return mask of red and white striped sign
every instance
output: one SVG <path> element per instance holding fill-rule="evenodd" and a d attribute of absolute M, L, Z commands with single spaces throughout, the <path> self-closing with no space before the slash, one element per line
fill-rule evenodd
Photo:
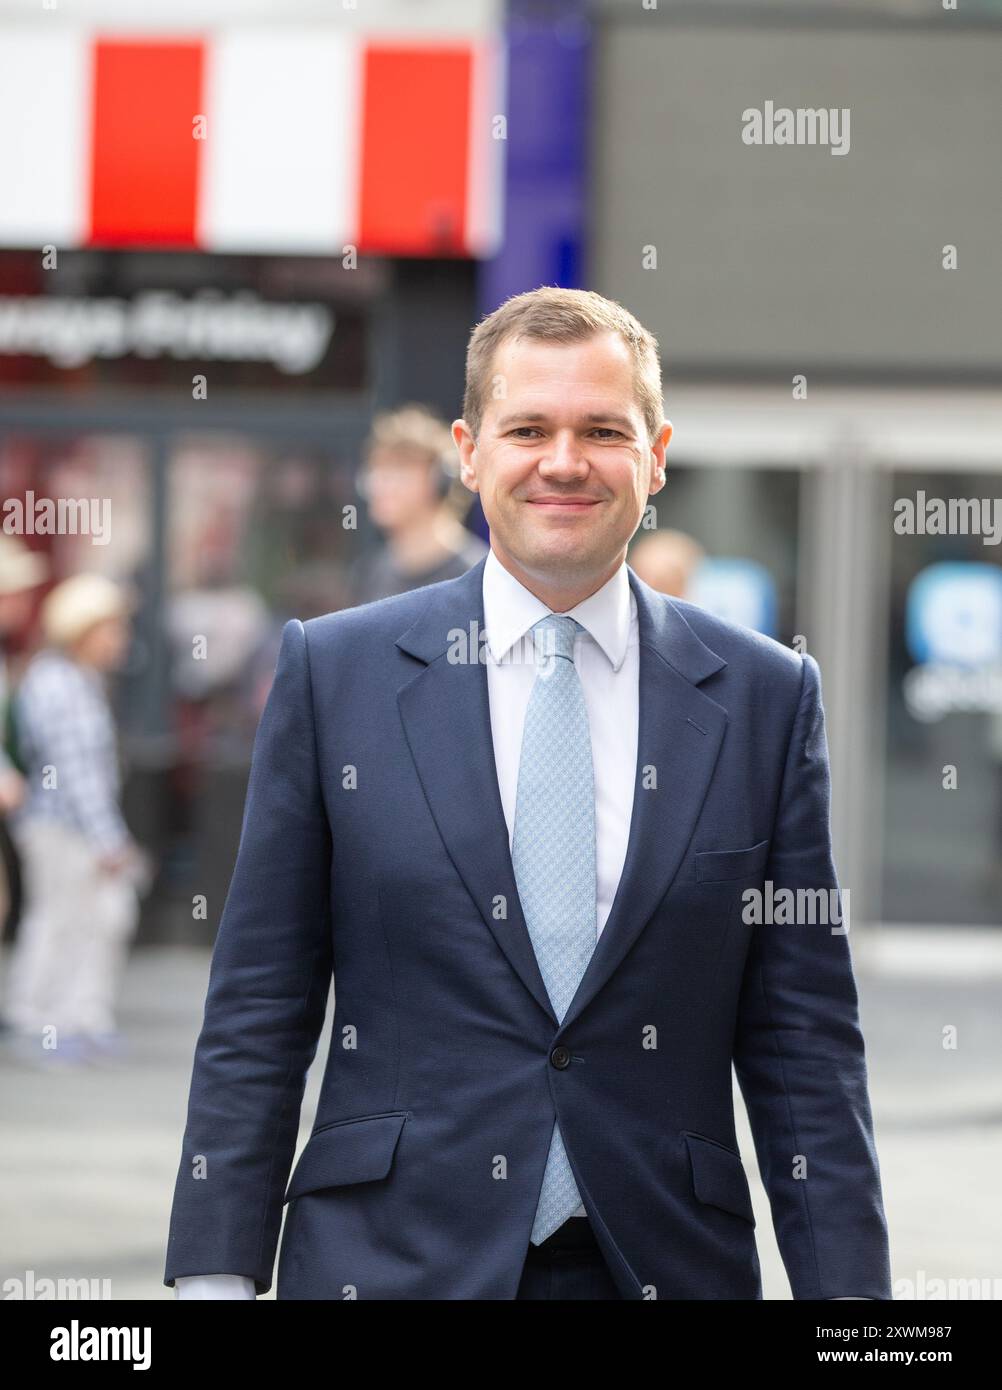
<path fill-rule="evenodd" d="M 0 246 L 148 247 L 229 252 L 340 254 L 346 245 L 374 254 L 489 256 L 499 245 L 504 140 L 495 138 L 494 118 L 503 111 L 503 49 L 499 35 L 406 40 L 333 30 L 327 25 L 225 27 L 207 34 L 124 37 L 37 26 L 4 26 L 0 38 Z"/>

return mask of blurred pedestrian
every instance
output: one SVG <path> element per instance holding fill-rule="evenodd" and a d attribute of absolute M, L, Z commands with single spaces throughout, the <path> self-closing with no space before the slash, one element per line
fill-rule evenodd
<path fill-rule="evenodd" d="M 653 588 L 670 597 L 690 599 L 693 575 L 706 556 L 703 547 L 693 538 L 680 530 L 659 530 L 646 533 L 634 542 L 628 556 L 628 564 L 641 579 Z"/>
<path fill-rule="evenodd" d="M 9 974 L 7 1016 L 29 1051 L 54 1060 L 86 1060 L 98 1052 L 115 1050 L 121 1042 L 115 1028 L 114 1001 L 121 969 L 137 920 L 137 888 L 145 858 L 134 842 L 119 808 L 120 780 L 115 729 L 104 678 L 123 661 L 128 646 L 130 600 L 122 588 L 100 575 L 80 574 L 59 584 L 44 601 L 40 615 L 47 647 L 31 660 L 16 696 L 15 707 L 28 793 L 14 823 L 24 868 L 26 907 Z"/>
<path fill-rule="evenodd" d="M 0 939 L 11 940 L 19 917 L 21 898 L 20 859 L 6 819 L 22 802 L 25 790 L 24 778 L 16 762 L 16 738 L 11 714 L 12 694 L 11 644 L 30 619 L 34 592 L 48 577 L 49 565 L 45 557 L 32 551 L 17 537 L 0 534 L 0 925 Z"/>
<path fill-rule="evenodd" d="M 357 605 L 447 579 L 460 577 L 487 554 L 487 544 L 467 529 L 462 520 L 474 498 L 458 480 L 455 465 L 455 448 L 448 425 L 422 405 L 411 404 L 376 416 L 366 446 L 366 463 L 358 478 L 358 487 L 367 501 L 370 518 L 383 534 L 384 544 L 357 560 L 349 580 L 353 605 Z"/>

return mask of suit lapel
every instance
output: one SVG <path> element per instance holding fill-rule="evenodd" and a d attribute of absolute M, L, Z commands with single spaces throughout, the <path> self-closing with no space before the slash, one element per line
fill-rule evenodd
<path fill-rule="evenodd" d="M 398 704 L 410 752 L 433 816 L 450 857 L 499 946 L 529 992 L 556 1024 L 518 897 L 494 755 L 486 665 L 478 659 L 484 627 L 482 577 L 486 557 L 466 574 L 439 587 L 416 623 L 396 641 L 406 651 L 429 664 L 398 691 Z M 450 661 L 450 653 L 461 653 L 463 636 L 468 645 L 468 660 Z"/>
<path fill-rule="evenodd" d="M 484 622 L 482 584 L 485 558 L 459 579 L 437 587 L 417 620 L 396 642 L 427 665 L 398 691 L 398 704 L 410 752 L 432 813 L 450 857 L 499 946 L 530 993 L 556 1025 L 518 896 L 494 757 L 486 666 L 478 658 Z M 639 635 L 639 715 L 637 775 L 627 854 L 611 913 L 562 1024 L 567 1026 L 592 1000 L 623 959 L 667 891 L 681 863 L 709 785 L 727 721 L 726 712 L 696 686 L 726 664 L 697 637 L 671 602 L 642 582 L 628 566 L 630 584 L 637 599 Z M 465 639 L 467 660 L 452 659 L 463 652 L 460 638 Z"/>
<path fill-rule="evenodd" d="M 563 1023 L 568 1026 L 593 999 L 629 951 L 671 885 L 685 853 L 709 787 L 727 723 L 726 711 L 696 686 L 727 663 L 705 646 L 668 599 L 645 584 L 628 566 L 629 581 L 637 600 L 639 636 L 639 706 L 637 767 L 632 815 L 626 858 L 610 913 Z"/>

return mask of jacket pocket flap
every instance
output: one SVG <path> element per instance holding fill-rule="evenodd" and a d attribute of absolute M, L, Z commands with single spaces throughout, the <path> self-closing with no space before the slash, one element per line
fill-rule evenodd
<path fill-rule="evenodd" d="M 338 1121 L 313 1133 L 299 1158 L 286 1192 L 284 1203 L 305 1192 L 329 1187 L 363 1183 L 385 1177 L 390 1169 L 399 1137 L 408 1112 L 399 1111 Z"/>
<path fill-rule="evenodd" d="M 747 1177 L 740 1155 L 717 1142 L 691 1132 L 685 1132 L 684 1136 L 688 1147 L 695 1195 L 701 1201 L 742 1217 L 755 1226 L 755 1219 Z"/>
<path fill-rule="evenodd" d="M 747 849 L 741 849 L 697 852 L 694 857 L 697 882 L 707 882 L 741 880 L 755 877 L 764 869 L 768 856 L 770 841 L 766 839 Z"/>

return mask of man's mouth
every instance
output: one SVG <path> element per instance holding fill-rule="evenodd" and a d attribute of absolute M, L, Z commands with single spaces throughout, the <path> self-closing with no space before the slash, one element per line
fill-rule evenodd
<path fill-rule="evenodd" d="M 525 499 L 531 505 L 546 508 L 557 508 L 567 511 L 583 511 L 598 504 L 600 499 L 581 497 L 544 497 Z"/>

